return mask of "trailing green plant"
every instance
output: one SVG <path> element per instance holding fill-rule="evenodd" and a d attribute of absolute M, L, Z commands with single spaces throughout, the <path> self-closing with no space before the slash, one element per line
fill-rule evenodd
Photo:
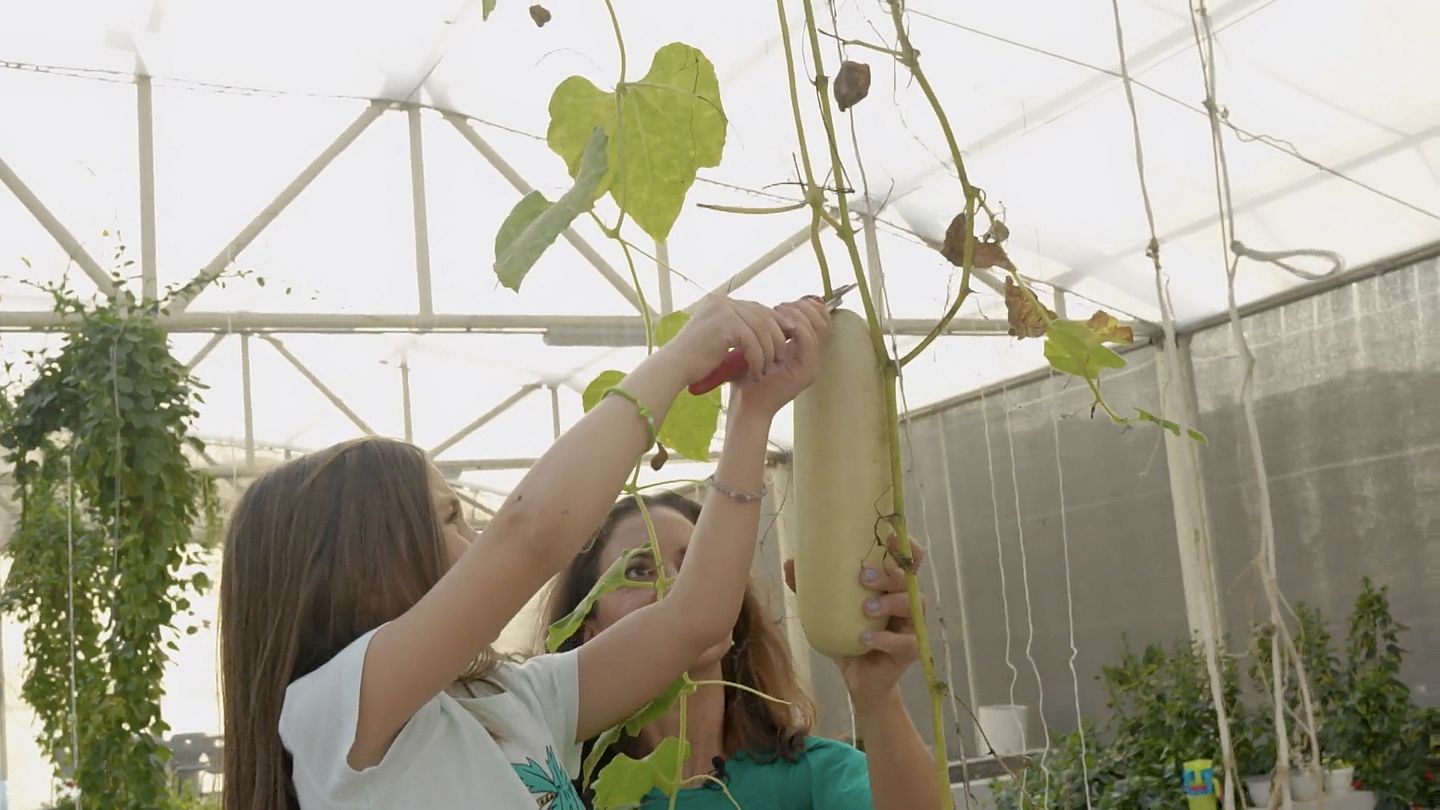
<path fill-rule="evenodd" d="M 1347 638 L 1347 654 L 1336 751 L 1355 766 L 1357 781 L 1379 796 L 1381 808 L 1407 807 L 1424 800 L 1429 784 L 1426 779 L 1429 738 L 1424 713 L 1413 703 L 1409 688 L 1399 677 L 1405 653 L 1398 636 L 1407 629 L 1391 616 L 1387 586 L 1378 587 L 1366 576 L 1352 613 Z"/>
<path fill-rule="evenodd" d="M 1080 729 L 1064 734 L 1052 733 L 1052 745 L 1043 760 L 1031 763 L 1012 779 L 992 782 L 993 795 L 1000 810 L 1086 810 L 1097 805 L 1095 801 L 1115 779 L 1113 772 L 1103 766 L 1112 756 L 1107 746 L 1103 744 L 1094 723 L 1086 720 Z"/>
<path fill-rule="evenodd" d="M 27 671 L 22 693 L 41 719 L 40 745 L 58 771 L 76 784 L 88 807 L 163 808 L 173 800 L 164 768 L 170 752 L 160 743 L 168 728 L 161 716 L 162 678 L 191 595 L 208 587 L 208 577 L 197 569 L 220 521 L 213 480 L 193 470 L 186 451 L 204 449 L 191 432 L 201 387 L 170 351 L 167 334 L 156 322 L 167 300 L 138 300 L 116 273 L 117 296 L 93 305 L 80 301 L 63 282 L 47 289 L 66 325 L 58 352 L 30 354 L 31 380 L 8 407 L 0 433 L 21 505 L 21 517 L 7 551 L 13 561 L 0 606 L 26 624 Z M 123 246 L 115 254 L 117 265 L 126 267 Z"/>

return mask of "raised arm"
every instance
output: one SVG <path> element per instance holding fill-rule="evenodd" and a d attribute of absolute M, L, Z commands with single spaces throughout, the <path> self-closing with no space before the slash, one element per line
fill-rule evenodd
<path fill-rule="evenodd" d="M 752 369 L 762 371 L 771 364 L 785 337 L 771 308 L 717 297 L 707 302 L 677 337 L 629 374 L 620 386 L 643 406 L 620 396 L 608 396 L 554 443 L 528 472 L 487 527 L 442 578 L 414 607 L 376 633 L 370 644 L 363 668 L 358 725 L 349 758 L 352 768 L 378 764 L 396 734 L 420 706 L 447 686 L 486 648 L 539 588 L 564 566 L 596 529 L 650 439 L 645 410 L 660 425 L 679 390 L 721 361 L 732 346 L 743 350 Z"/>
<path fill-rule="evenodd" d="M 822 304 L 809 300 L 779 308 L 793 336 L 775 369 L 757 381 L 733 387 L 724 447 L 715 475 L 717 486 L 710 489 L 674 587 L 663 600 L 630 614 L 582 646 L 579 655 L 581 689 L 577 738 L 583 741 L 625 718 L 662 690 L 733 629 L 747 583 L 758 529 L 760 502 L 724 493 L 759 493 L 763 488 L 764 461 L 770 424 L 776 412 L 813 381 L 819 363 L 820 347 L 828 333 L 828 313 Z"/>

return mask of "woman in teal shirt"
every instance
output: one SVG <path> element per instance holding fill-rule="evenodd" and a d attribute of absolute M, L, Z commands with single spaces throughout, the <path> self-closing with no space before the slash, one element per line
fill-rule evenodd
<path fill-rule="evenodd" d="M 753 588 L 748 590 L 730 638 L 713 646 L 689 672 L 693 681 L 731 681 L 789 702 L 788 707 L 733 687 L 703 686 L 688 699 L 687 736 L 693 753 L 683 773 L 693 786 L 682 790 L 675 807 L 688 810 L 794 810 L 923 810 L 940 807 L 930 754 L 900 698 L 899 678 L 918 659 L 902 572 L 892 561 L 884 571 L 855 572 L 875 595 L 860 607 L 872 616 L 889 618 L 886 628 L 867 638 L 871 653 L 837 662 L 849 691 L 867 754 L 841 742 L 809 735 L 815 716 L 814 704 L 803 692 L 777 621 L 766 614 Z M 610 564 L 628 549 L 648 543 L 648 530 L 632 497 L 615 505 L 593 543 L 560 574 L 545 613 L 550 623 L 574 611 Z M 700 518 L 700 505 L 673 492 L 645 498 L 659 544 L 666 577 L 674 577 L 682 563 L 691 532 Z M 651 588 L 622 588 L 601 598 L 583 626 L 563 647 L 571 650 L 656 598 Z M 632 738 L 623 738 L 611 751 L 641 758 L 666 737 L 678 736 L 678 714 L 673 711 Z M 654 581 L 658 567 L 647 552 L 632 556 L 625 576 L 633 581 Z M 644 809 L 668 807 L 669 800 L 657 791 L 645 798 Z M 793 588 L 793 571 L 787 563 L 786 578 Z"/>

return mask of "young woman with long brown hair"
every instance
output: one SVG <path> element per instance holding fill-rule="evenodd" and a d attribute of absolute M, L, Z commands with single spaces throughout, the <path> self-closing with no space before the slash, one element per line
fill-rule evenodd
<path fill-rule="evenodd" d="M 749 584 L 730 635 L 704 652 L 689 668 L 691 679 L 712 684 L 723 679 L 789 703 L 784 705 L 732 686 L 704 685 L 689 700 L 685 733 L 693 754 L 684 771 L 686 779 L 708 774 L 713 777 L 679 793 L 675 806 L 684 810 L 794 810 L 926 810 L 940 807 L 930 754 L 900 698 L 899 678 L 918 658 L 903 574 L 892 561 L 882 570 L 859 570 L 855 574 L 875 594 L 857 609 L 876 617 L 890 617 L 886 628 L 863 639 L 871 651 L 863 656 L 837 661 L 853 702 L 866 753 L 840 742 L 810 736 L 816 709 L 799 684 L 785 640 Z M 566 616 L 582 602 L 604 570 L 629 549 L 649 544 L 649 531 L 633 497 L 616 502 L 594 540 L 560 575 L 549 597 L 546 612 L 549 623 Z M 694 554 L 698 530 L 709 518 L 709 508 L 672 492 L 644 498 L 664 562 L 658 566 L 647 551 L 631 556 L 626 578 L 651 583 L 661 570 L 669 578 L 704 565 Z M 662 608 L 671 596 L 656 603 L 653 588 L 624 588 L 602 596 L 580 630 L 561 649 L 572 650 L 603 643 L 635 615 Z M 678 735 L 678 714 L 673 711 L 632 738 L 622 738 L 614 750 L 638 758 L 647 754 L 664 738 Z M 647 810 L 669 807 L 669 799 L 654 790 L 642 805 Z M 637 670 L 627 665 L 624 678 Z M 787 563 L 787 582 L 794 583 Z"/>
<path fill-rule="evenodd" d="M 226 748 L 224 810 L 304 810 L 377 808 L 580 808 L 569 775 L 578 771 L 579 742 L 612 725 L 651 699 L 730 629 L 740 605 L 759 518 L 759 506 L 744 494 L 761 490 L 766 440 L 773 415 L 813 380 L 828 327 L 828 312 L 815 300 L 768 307 L 716 297 L 703 306 L 677 337 L 646 360 L 541 457 L 478 536 L 464 523 L 456 496 L 419 448 L 389 439 L 367 439 L 343 444 L 274 468 L 251 485 L 234 511 L 225 543 L 220 608 L 222 685 Z M 682 386 L 704 377 L 734 346 L 745 352 L 752 375 L 732 386 L 729 419 L 712 495 L 690 551 L 704 573 L 679 578 L 666 605 L 615 625 L 606 641 L 570 653 L 537 657 L 523 665 L 495 661 L 488 651 L 501 630 L 591 537 Z"/>

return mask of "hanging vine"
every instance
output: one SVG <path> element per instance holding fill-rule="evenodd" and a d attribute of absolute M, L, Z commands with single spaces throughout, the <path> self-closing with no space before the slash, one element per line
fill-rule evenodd
<path fill-rule="evenodd" d="M 795 61 L 784 0 L 776 0 L 799 155 L 802 203 L 762 209 L 706 206 L 739 214 L 765 214 L 810 209 L 810 235 L 824 292 L 829 295 L 835 283 L 821 240 L 822 227 L 829 227 L 843 243 L 869 327 L 875 353 L 885 371 L 886 402 L 894 507 L 887 519 L 900 541 L 897 560 L 907 572 L 907 589 L 931 705 L 936 777 L 943 797 L 950 797 L 943 705 L 950 687 L 938 678 L 907 530 L 898 393 L 901 369 L 933 343 L 969 297 L 971 274 L 978 268 L 1007 270 L 1006 309 L 1013 336 L 1045 338 L 1045 356 L 1056 370 L 1084 379 L 1099 407 L 1116 423 L 1149 422 L 1181 435 L 1181 425 L 1143 410 L 1129 417 L 1120 414 L 1101 396 L 1100 379 L 1103 370 L 1124 367 L 1125 360 L 1106 344 L 1132 342 L 1131 330 L 1103 311 L 1086 321 L 1062 320 L 1043 306 L 1004 251 L 1008 230 L 968 178 L 957 139 L 907 32 L 903 3 L 890 1 L 897 48 L 841 39 L 890 56 L 909 71 L 927 99 L 945 138 L 964 196 L 964 210 L 953 218 L 940 253 L 960 270 L 959 292 L 931 331 L 904 356 L 890 356 L 877 298 L 862 261 L 848 195 L 848 176 L 837 141 L 836 110 L 853 115 L 870 90 L 870 66 L 845 59 L 832 85 L 826 74 L 813 2 L 804 0 L 804 32 L 815 74 L 807 77 Z M 568 77 L 552 93 L 547 144 L 564 161 L 575 184 L 553 203 L 537 191 L 523 197 L 503 223 L 495 239 L 495 273 L 505 286 L 516 291 L 541 254 L 578 216 L 589 216 L 606 236 L 619 244 L 636 289 L 650 352 L 684 326 L 685 313 L 672 313 L 656 322 L 645 300 L 625 228 L 627 218 L 657 242 L 666 238 L 700 169 L 720 164 L 727 124 L 714 67 L 699 49 L 677 42 L 658 49 L 644 78 L 628 81 L 628 57 L 618 16 L 610 0 L 606 1 L 619 55 L 619 75 L 612 91 L 604 91 L 582 76 Z M 598 797 L 601 807 L 638 799 L 655 786 L 674 796 L 687 753 L 684 739 L 658 747 L 644 762 L 618 758 L 601 773 L 598 784 L 625 786 Z M 717 391 L 700 398 L 682 393 L 661 430 L 660 441 L 690 459 L 706 460 L 721 408 Z M 805 128 L 799 90 L 802 81 L 812 86 L 823 126 L 825 168 L 835 187 L 820 185 Z M 679 702 L 682 715 L 693 684 L 684 678 L 629 722 L 603 735 L 597 750 Z M 584 391 L 587 410 L 625 376 L 621 371 L 603 371 Z M 614 225 L 605 224 L 594 211 L 594 203 L 607 194 L 620 211 Z M 622 576 L 603 576 L 590 597 L 631 585 Z M 988 218 L 988 230 L 977 238 L 974 221 L 981 210 Z M 572 633 L 582 615 L 556 625 Z M 626 492 L 638 493 L 639 463 Z M 551 647 L 564 640 L 551 633 Z M 1192 428 L 1189 437 L 1204 440 Z"/>
<path fill-rule="evenodd" d="M 209 587 L 207 575 L 197 571 L 205 548 L 218 535 L 219 515 L 213 479 L 192 470 L 186 452 L 204 447 L 190 432 L 201 387 L 169 350 L 168 336 L 156 321 L 170 296 L 155 302 L 136 299 L 116 273 L 117 296 L 94 306 L 82 302 L 62 283 L 48 288 L 57 314 L 66 318 L 63 343 L 56 354 L 32 353 L 33 381 L 14 398 L 0 431 L 21 505 L 21 519 L 7 550 L 13 561 L 0 606 L 26 624 L 25 646 L 28 668 L 21 694 L 34 707 L 41 724 L 40 746 L 60 774 L 73 781 L 86 805 L 129 809 L 167 807 L 173 800 L 164 769 L 170 754 L 160 741 L 168 729 L 160 713 L 163 674 L 192 595 Z M 116 265 L 127 267 L 122 246 L 115 253 Z"/>

